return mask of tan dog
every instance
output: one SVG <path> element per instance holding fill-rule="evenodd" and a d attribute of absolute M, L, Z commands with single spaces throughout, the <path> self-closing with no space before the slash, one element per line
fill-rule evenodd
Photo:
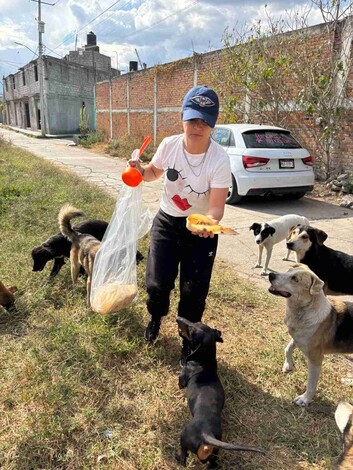
<path fill-rule="evenodd" d="M 100 241 L 92 235 L 83 233 L 84 234 L 79 233 L 72 228 L 71 223 L 71 219 L 84 215 L 83 212 L 68 204 L 61 208 L 58 218 L 60 232 L 72 242 L 70 253 L 71 273 L 72 281 L 74 285 L 76 284 L 81 264 L 87 275 L 87 304 L 90 308 L 90 300 L 91 282 L 94 260 L 97 252 L 100 246 Z"/>
<path fill-rule="evenodd" d="M 353 353 L 353 303 L 331 300 L 326 297 L 323 291 L 324 282 L 320 279 L 305 265 L 298 264 L 284 273 L 270 273 L 269 278 L 271 284 L 269 292 L 286 298 L 285 323 L 292 338 L 285 350 L 285 361 L 283 367 L 283 372 L 290 372 L 293 368 L 293 350 L 297 347 L 303 352 L 307 359 L 308 367 L 308 374 L 307 389 L 305 393 L 295 398 L 295 403 L 300 406 L 305 406 L 309 404 L 316 392 L 323 359 L 325 354 L 340 353 Z"/>
<path fill-rule="evenodd" d="M 343 442 L 343 450 L 338 459 L 337 464 L 337 468 L 343 470 L 353 470 L 353 406 L 346 402 L 340 402 L 337 407 L 335 414 L 336 423 L 342 434 Z"/>
<path fill-rule="evenodd" d="M 14 293 L 18 291 L 16 286 L 12 286 L 8 288 L 6 288 L 4 284 L 0 281 L 0 312 L 4 312 L 6 308 L 12 306 L 15 300 Z"/>

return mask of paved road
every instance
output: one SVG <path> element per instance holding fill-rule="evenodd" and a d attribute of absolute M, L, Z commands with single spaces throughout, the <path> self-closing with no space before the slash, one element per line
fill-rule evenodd
<path fill-rule="evenodd" d="M 353 211 L 306 197 L 298 201 L 267 201 L 260 199 L 246 201 L 239 205 L 226 207 L 223 223 L 234 227 L 239 231 L 239 236 L 220 236 L 218 257 L 234 264 L 241 275 L 267 289 L 268 283 L 267 279 L 260 276 L 260 269 L 251 269 L 257 258 L 257 247 L 249 227 L 254 222 L 267 221 L 279 216 L 290 213 L 296 213 L 307 217 L 313 224 L 329 234 L 327 246 L 353 254 Z M 98 185 L 105 190 L 116 196 L 122 184 L 120 175 L 125 166 L 125 162 L 70 145 L 72 141 L 68 139 L 40 139 L 9 130 L 0 126 L 0 136 L 18 146 L 59 166 L 74 172 L 83 178 Z M 161 180 L 151 183 L 144 183 L 143 198 L 145 203 L 153 212 L 157 212 L 161 191 Z M 284 242 L 275 246 L 270 263 L 270 268 L 281 272 L 288 268 L 289 263 L 281 260 L 286 251 Z"/>

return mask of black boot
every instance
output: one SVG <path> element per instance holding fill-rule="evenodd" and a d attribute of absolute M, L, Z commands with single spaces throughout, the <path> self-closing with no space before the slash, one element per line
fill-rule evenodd
<path fill-rule="evenodd" d="M 151 319 L 148 324 L 146 328 L 144 333 L 144 337 L 146 341 L 152 344 L 157 340 L 160 328 L 161 322 L 161 318 L 159 317 L 151 317 Z"/>
<path fill-rule="evenodd" d="M 185 366 L 187 361 L 187 357 L 191 354 L 191 345 L 190 341 L 189 341 L 184 338 L 183 339 L 182 347 L 181 349 L 180 366 L 183 367 Z"/>

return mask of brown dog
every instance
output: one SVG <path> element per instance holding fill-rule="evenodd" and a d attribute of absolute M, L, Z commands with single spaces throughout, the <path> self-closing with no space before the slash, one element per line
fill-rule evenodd
<path fill-rule="evenodd" d="M 8 288 L 6 288 L 4 284 L 0 281 L 0 312 L 6 310 L 4 309 L 13 305 L 15 299 L 14 294 L 17 290 L 17 286 L 12 286 Z"/>
<path fill-rule="evenodd" d="M 296 346 L 303 352 L 306 357 L 308 365 L 308 373 L 307 388 L 305 393 L 295 398 L 295 403 L 300 406 L 305 406 L 310 403 L 316 391 L 324 355 L 338 353 L 353 353 L 353 303 L 326 298 L 323 290 L 324 282 L 305 265 L 297 264 L 285 273 L 270 273 L 269 280 L 271 284 L 269 292 L 286 298 L 285 323 L 292 338 L 285 350 L 285 360 L 282 371 L 289 372 L 294 369 L 293 352 Z"/>
<path fill-rule="evenodd" d="M 75 285 L 77 281 L 80 268 L 82 265 L 87 275 L 87 304 L 90 308 L 90 301 L 91 281 L 93 269 L 93 265 L 96 254 L 100 246 L 100 241 L 92 235 L 83 233 L 84 234 L 79 233 L 72 228 L 71 223 L 71 219 L 84 215 L 83 212 L 68 204 L 62 207 L 59 213 L 58 219 L 60 232 L 71 241 L 70 259 L 71 267 L 71 276 L 73 284 Z"/>

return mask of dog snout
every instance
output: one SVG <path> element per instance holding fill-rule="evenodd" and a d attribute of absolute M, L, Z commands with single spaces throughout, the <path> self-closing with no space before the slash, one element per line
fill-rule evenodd
<path fill-rule="evenodd" d="M 260 240 L 256 240 L 256 244 L 260 245 L 259 244 L 262 242 Z"/>
<path fill-rule="evenodd" d="M 272 272 L 270 272 L 269 275 L 269 281 L 271 282 L 275 280 L 276 276 L 276 274 Z"/>

